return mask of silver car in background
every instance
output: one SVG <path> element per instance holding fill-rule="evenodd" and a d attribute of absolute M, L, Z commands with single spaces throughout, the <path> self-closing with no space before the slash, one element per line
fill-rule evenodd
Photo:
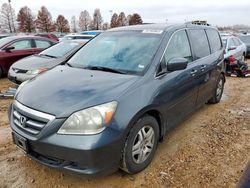
<path fill-rule="evenodd" d="M 222 36 L 222 39 L 225 50 L 225 53 L 224 58 L 226 59 L 232 56 L 237 60 L 243 61 L 243 62 L 245 61 L 246 51 L 246 45 L 238 38 L 234 36 Z"/>

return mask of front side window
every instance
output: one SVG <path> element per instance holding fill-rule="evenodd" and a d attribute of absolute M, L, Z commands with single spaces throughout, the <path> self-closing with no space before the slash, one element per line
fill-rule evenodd
<path fill-rule="evenodd" d="M 14 47 L 16 49 L 14 50 L 19 50 L 32 48 L 31 41 L 29 40 L 22 40 L 15 42 L 13 44 L 12 43 L 10 47 Z"/>
<path fill-rule="evenodd" d="M 51 46 L 51 45 L 49 41 L 41 40 L 35 40 L 36 44 L 36 47 L 39 48 L 47 48 Z"/>
<path fill-rule="evenodd" d="M 204 30 L 190 30 L 190 37 L 192 42 L 195 55 L 197 59 L 205 57 L 209 55 L 210 54 L 210 50 L 208 40 L 206 34 Z"/>
<path fill-rule="evenodd" d="M 174 37 L 171 38 L 165 53 L 164 56 L 166 64 L 170 59 L 175 58 L 186 58 L 190 63 L 193 59 L 192 60 L 192 55 L 191 53 L 189 41 L 185 30 L 181 30 L 183 31 L 179 31 L 172 36 Z"/>
<path fill-rule="evenodd" d="M 117 70 L 132 74 L 141 74 L 145 69 L 151 62 L 160 44 L 162 34 L 145 33 L 142 31 L 119 31 L 115 32 L 106 32 L 99 35 L 93 39 L 77 52 L 68 62 L 70 65 L 87 69 L 91 67 L 103 67 L 115 70 Z"/>

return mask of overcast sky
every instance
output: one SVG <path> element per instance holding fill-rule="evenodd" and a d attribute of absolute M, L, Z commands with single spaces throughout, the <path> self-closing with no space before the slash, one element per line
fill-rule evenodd
<path fill-rule="evenodd" d="M 101 0 L 12 0 L 12 5 L 17 12 L 20 8 L 20 7 L 27 6 L 36 14 L 42 5 L 45 5 L 51 13 L 55 20 L 58 14 L 62 14 L 69 19 L 74 15 L 78 18 L 80 11 L 87 9 L 92 15 L 95 8 L 100 8 L 104 21 L 110 21 L 111 15 L 110 11 L 120 13 L 118 12 L 124 11 L 126 15 L 136 12 L 142 16 L 144 22 L 162 23 L 167 21 L 170 23 L 180 23 L 197 19 L 201 20 L 205 20 L 214 25 L 219 25 L 223 26 L 228 25 L 243 24 L 250 25 L 250 0 L 173 0 L 171 1 L 165 0 Z M 0 0 L 0 4 L 8 1 L 6 0 Z"/>

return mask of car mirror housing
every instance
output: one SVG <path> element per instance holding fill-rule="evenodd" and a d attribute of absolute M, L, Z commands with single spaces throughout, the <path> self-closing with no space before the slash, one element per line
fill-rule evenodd
<path fill-rule="evenodd" d="M 7 47 L 3 49 L 7 52 L 12 52 L 10 51 L 15 49 L 15 47 L 14 47 Z"/>
<path fill-rule="evenodd" d="M 166 65 L 167 69 L 167 70 L 172 72 L 173 71 L 182 70 L 186 69 L 186 68 L 188 64 L 188 60 L 185 58 L 173 58 L 171 59 L 170 59 Z"/>

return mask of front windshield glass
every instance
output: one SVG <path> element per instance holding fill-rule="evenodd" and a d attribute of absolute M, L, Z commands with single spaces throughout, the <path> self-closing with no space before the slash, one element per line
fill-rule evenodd
<path fill-rule="evenodd" d="M 4 37 L 6 38 L 1 38 L 0 41 L 0 47 L 4 46 L 5 45 L 13 39 L 10 37 Z"/>
<path fill-rule="evenodd" d="M 115 70 L 122 71 L 126 73 L 135 74 L 141 74 L 145 68 L 149 65 L 157 50 L 159 46 L 161 39 L 162 34 L 145 33 L 142 31 L 121 31 L 117 32 L 109 32 L 103 33 L 99 35 L 88 43 L 71 58 L 68 62 L 72 66 L 84 68 L 93 67 L 103 67 Z"/>
<path fill-rule="evenodd" d="M 222 38 L 222 42 L 224 47 L 226 47 L 227 43 L 227 39 L 226 38 Z"/>
<path fill-rule="evenodd" d="M 240 37 L 241 41 L 243 41 L 245 43 L 250 43 L 250 36 L 242 36 Z"/>
<path fill-rule="evenodd" d="M 45 55 L 53 57 L 62 57 L 66 55 L 66 54 L 80 45 L 79 43 L 75 42 L 61 42 L 47 49 L 40 53 L 40 55 Z"/>

